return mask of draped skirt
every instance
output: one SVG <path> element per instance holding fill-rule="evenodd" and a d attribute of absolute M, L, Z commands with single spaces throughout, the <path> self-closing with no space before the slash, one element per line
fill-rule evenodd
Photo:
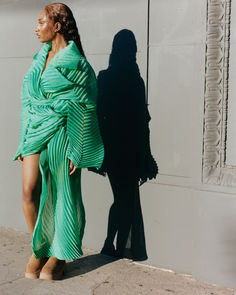
<path fill-rule="evenodd" d="M 39 167 L 42 179 L 39 208 L 38 209 L 38 215 L 32 237 L 32 249 L 36 258 L 48 257 L 53 256 L 59 259 L 71 259 L 73 260 L 84 254 L 81 247 L 85 224 L 85 214 L 81 192 L 81 169 L 76 169 L 75 173 L 69 176 L 69 165 L 70 161 L 66 156 L 66 152 L 69 142 L 65 126 L 61 126 L 55 134 L 50 140 L 45 148 L 40 152 Z"/>

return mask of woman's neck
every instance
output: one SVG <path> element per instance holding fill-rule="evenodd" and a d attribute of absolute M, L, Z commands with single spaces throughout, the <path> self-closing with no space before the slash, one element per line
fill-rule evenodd
<path fill-rule="evenodd" d="M 51 41 L 52 46 L 51 48 L 51 52 L 55 54 L 62 49 L 68 45 L 68 43 L 65 39 L 63 35 L 59 34 L 57 34 L 55 38 L 52 40 Z"/>

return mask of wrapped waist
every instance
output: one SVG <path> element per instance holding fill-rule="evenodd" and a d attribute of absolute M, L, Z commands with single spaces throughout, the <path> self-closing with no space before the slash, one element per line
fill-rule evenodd
<path fill-rule="evenodd" d="M 28 101 L 29 106 L 30 105 L 36 105 L 45 106 L 52 105 L 53 103 L 53 101 L 48 99 L 41 100 L 31 99 Z"/>
<path fill-rule="evenodd" d="M 31 115 L 48 116 L 63 116 L 63 117 L 67 116 L 67 104 L 65 101 L 59 100 L 43 100 L 39 101 L 35 100 L 31 100 L 29 103 L 29 112 Z"/>

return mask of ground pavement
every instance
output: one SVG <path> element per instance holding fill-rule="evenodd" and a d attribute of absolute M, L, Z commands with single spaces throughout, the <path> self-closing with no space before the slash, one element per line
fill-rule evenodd
<path fill-rule="evenodd" d="M 0 295 L 68 295 L 154 295 L 236 295 L 236 290 L 228 289 L 207 284 L 193 279 L 192 277 L 174 273 L 143 265 L 127 259 L 120 259 L 116 260 L 93 251 L 84 249 L 84 256 L 74 261 L 67 261 L 67 270 L 65 275 L 61 281 L 46 281 L 38 279 L 32 280 L 24 278 L 24 269 L 31 254 L 31 243 L 29 234 L 0 226 Z"/>

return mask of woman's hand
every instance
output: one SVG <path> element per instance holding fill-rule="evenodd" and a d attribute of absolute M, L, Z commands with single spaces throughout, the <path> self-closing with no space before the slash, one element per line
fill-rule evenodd
<path fill-rule="evenodd" d="M 18 157 L 18 161 L 22 163 L 23 163 L 23 160 L 22 155 L 19 155 Z"/>
<path fill-rule="evenodd" d="M 76 168 L 71 160 L 70 160 L 69 173 L 70 171 L 69 175 L 72 175 L 76 170 Z"/>

